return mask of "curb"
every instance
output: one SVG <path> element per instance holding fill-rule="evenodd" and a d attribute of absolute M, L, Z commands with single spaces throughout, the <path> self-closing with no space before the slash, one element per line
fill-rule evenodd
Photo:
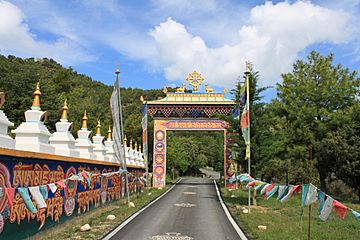
<path fill-rule="evenodd" d="M 182 179 L 181 177 L 177 182 L 173 185 L 165 192 L 156 198 L 139 210 L 132 215 L 123 222 L 117 227 L 101 239 L 105 240 L 109 240 L 118 232 L 130 222 L 142 212 L 144 211 L 152 205 L 159 200 L 165 195 L 173 189 Z"/>
<path fill-rule="evenodd" d="M 219 191 L 216 181 L 214 179 L 214 182 L 217 194 L 218 197 L 222 207 L 228 219 L 241 239 L 244 240 L 248 240 L 248 239 L 237 224 L 231 215 L 228 209 L 224 203 Z"/>

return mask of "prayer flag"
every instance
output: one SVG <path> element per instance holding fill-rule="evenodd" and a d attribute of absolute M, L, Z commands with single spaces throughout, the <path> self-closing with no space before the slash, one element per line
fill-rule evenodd
<path fill-rule="evenodd" d="M 309 205 L 315 202 L 316 202 L 317 198 L 317 194 L 316 187 L 314 185 L 310 184 L 309 183 L 309 187 L 305 203 L 305 205 Z"/>
<path fill-rule="evenodd" d="M 325 198 L 325 193 L 318 189 L 317 192 L 318 190 L 318 202 L 319 202 L 318 206 L 318 210 L 319 214 L 320 214 L 324 206 Z"/>
<path fill-rule="evenodd" d="M 29 190 L 33 199 L 34 199 L 39 209 L 42 208 L 46 208 L 47 206 L 45 202 L 43 197 L 40 192 L 39 186 L 35 186 L 33 187 L 29 187 Z"/>
<path fill-rule="evenodd" d="M 301 203 L 302 201 L 302 207 L 305 207 L 306 203 L 307 196 L 309 189 L 309 184 L 303 184 L 302 187 L 302 191 L 301 189 L 302 194 L 302 198 Z"/>
<path fill-rule="evenodd" d="M 17 189 L 19 193 L 22 198 L 27 209 L 32 213 L 36 213 L 37 211 L 36 207 L 35 207 L 30 198 L 29 192 L 27 187 L 18 187 Z"/>
<path fill-rule="evenodd" d="M 56 182 L 57 185 L 63 188 L 66 188 L 66 185 L 64 180 L 60 180 Z"/>
<path fill-rule="evenodd" d="M 339 216 L 340 217 L 343 219 L 345 218 L 345 215 L 347 211 L 349 208 L 340 202 L 336 200 L 333 201 L 333 205 L 335 209 L 335 210 Z"/>
<path fill-rule="evenodd" d="M 40 188 L 40 192 L 41 194 L 45 200 L 48 199 L 48 190 L 46 185 L 41 185 Z"/>
<path fill-rule="evenodd" d="M 356 210 L 351 210 L 352 213 L 359 222 L 360 220 L 360 213 L 355 211 Z"/>
<path fill-rule="evenodd" d="M 269 192 L 265 194 L 265 198 L 268 199 L 270 199 L 278 190 L 279 186 L 277 185 L 275 185 Z"/>
<path fill-rule="evenodd" d="M 284 196 L 286 196 L 289 191 L 289 186 L 287 185 L 285 185 L 282 190 L 281 192 L 279 188 L 279 194 L 277 198 L 277 200 L 281 200 Z"/>
<path fill-rule="evenodd" d="M 5 188 L 5 191 L 6 195 L 10 208 L 14 205 L 13 204 L 15 193 L 15 189 L 13 188 Z"/>
<path fill-rule="evenodd" d="M 328 218 L 332 210 L 333 206 L 333 201 L 334 201 L 331 197 L 327 197 L 327 199 L 326 199 L 322 210 L 319 216 L 320 219 L 324 221 L 326 221 Z"/>
<path fill-rule="evenodd" d="M 268 184 L 268 182 L 262 189 L 260 192 L 261 195 L 265 193 L 266 189 L 272 184 Z"/>
<path fill-rule="evenodd" d="M 264 196 L 266 200 L 268 196 L 268 194 L 275 186 L 275 184 L 269 184 L 271 185 L 267 187 L 265 191 L 265 196 Z"/>
<path fill-rule="evenodd" d="M 47 185 L 50 189 L 53 194 L 56 192 L 57 188 L 58 187 L 54 184 L 56 183 L 49 183 L 51 184 L 47 184 Z"/>

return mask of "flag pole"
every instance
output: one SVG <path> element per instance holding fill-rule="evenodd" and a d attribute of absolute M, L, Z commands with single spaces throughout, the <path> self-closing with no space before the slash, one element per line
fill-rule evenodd
<path fill-rule="evenodd" d="M 125 176 L 126 187 L 127 197 L 128 205 L 130 202 L 129 190 L 128 181 L 128 175 L 125 155 L 126 157 L 125 151 L 125 147 L 123 142 L 124 136 L 124 129 L 122 111 L 122 106 L 120 89 L 119 76 L 120 71 L 119 70 L 118 66 L 117 64 L 115 74 L 116 72 L 116 79 L 118 91 L 118 97 L 120 116 L 120 121 L 121 137 L 120 141 L 123 146 L 122 148 L 123 150 L 123 155 L 124 159 L 123 164 L 123 169 L 126 170 L 125 174 L 126 178 Z M 121 160 L 120 158 L 119 164 L 121 170 Z"/>
<path fill-rule="evenodd" d="M 250 119 L 250 93 L 249 86 L 250 88 L 249 80 L 249 76 L 250 72 L 249 67 L 250 62 L 246 62 L 246 73 L 245 71 L 246 79 L 246 89 L 248 114 L 249 114 L 249 121 Z M 247 143 L 246 150 L 246 155 L 248 159 L 248 172 L 249 176 L 251 174 L 250 171 L 250 121 L 249 124 L 249 142 Z M 251 196 L 251 188 L 248 188 L 248 210 L 250 214 Z"/>

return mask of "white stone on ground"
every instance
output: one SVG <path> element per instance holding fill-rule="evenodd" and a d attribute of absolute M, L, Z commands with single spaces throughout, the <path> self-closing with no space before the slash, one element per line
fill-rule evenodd
<path fill-rule="evenodd" d="M 150 191 L 148 194 L 149 196 L 153 194 L 151 193 Z"/>
<path fill-rule="evenodd" d="M 136 205 L 132 202 L 129 202 L 129 208 L 134 208 L 135 206 Z"/>
<path fill-rule="evenodd" d="M 242 212 L 245 214 L 248 214 L 249 210 L 248 209 L 244 209 Z"/>
<path fill-rule="evenodd" d="M 86 224 L 84 225 L 80 228 L 81 233 L 82 232 L 83 232 L 91 230 L 91 228 L 89 224 Z"/>
<path fill-rule="evenodd" d="M 114 220 L 116 218 L 115 215 L 108 215 L 106 219 L 112 221 L 110 220 Z"/>
<path fill-rule="evenodd" d="M 231 195 L 231 198 L 236 198 L 236 196 L 235 195 Z"/>
<path fill-rule="evenodd" d="M 158 190 L 162 190 L 162 187 L 158 187 Z"/>
<path fill-rule="evenodd" d="M 259 225 L 258 228 L 260 230 L 266 230 L 267 228 L 267 226 L 261 225 Z"/>

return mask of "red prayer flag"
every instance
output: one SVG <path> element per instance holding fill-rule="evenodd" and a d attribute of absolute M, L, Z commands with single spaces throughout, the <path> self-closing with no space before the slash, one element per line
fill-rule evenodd
<path fill-rule="evenodd" d="M 266 188 L 265 193 L 265 199 L 267 199 L 268 195 L 268 194 L 275 186 L 275 184 L 271 184 L 270 186 Z"/>
<path fill-rule="evenodd" d="M 89 178 L 89 175 L 84 171 L 82 171 L 81 174 L 85 179 Z"/>
<path fill-rule="evenodd" d="M 61 181 L 57 181 L 56 184 L 61 187 L 64 188 L 66 188 L 66 183 L 65 185 L 64 180 L 59 180 Z"/>
<path fill-rule="evenodd" d="M 8 202 L 10 206 L 10 209 L 13 205 L 13 204 L 15 193 L 15 189 L 13 188 L 5 188 L 5 190 Z"/>
<path fill-rule="evenodd" d="M 335 210 L 339 216 L 340 217 L 343 219 L 345 218 L 345 215 L 347 211 L 349 208 L 343 204 L 339 202 L 336 200 L 333 201 L 333 205 L 335 209 Z"/>

